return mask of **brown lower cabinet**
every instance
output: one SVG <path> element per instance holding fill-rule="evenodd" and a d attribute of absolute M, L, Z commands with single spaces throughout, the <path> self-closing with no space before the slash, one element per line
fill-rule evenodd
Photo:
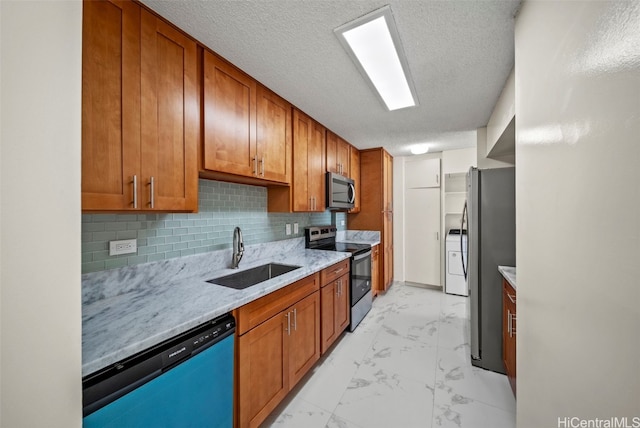
<path fill-rule="evenodd" d="M 515 289 L 511 286 L 507 280 L 503 279 L 503 359 L 508 378 L 512 389 L 516 396 L 516 293 Z"/>
<path fill-rule="evenodd" d="M 271 412 L 320 357 L 320 311 L 319 274 L 314 274 L 246 305 L 236 311 L 238 342 L 236 351 L 237 383 L 236 401 L 237 415 L 236 426 L 241 427 L 258 427 Z"/>
<path fill-rule="evenodd" d="M 321 294 L 322 327 L 321 332 L 321 351 L 323 355 L 350 323 L 350 310 L 349 297 L 350 277 L 349 272 L 341 277 L 321 286 Z"/>
<path fill-rule="evenodd" d="M 380 269 L 379 258 L 380 252 L 379 245 L 374 245 L 372 248 L 372 256 L 371 261 L 372 271 L 371 278 L 372 290 L 381 290 L 380 283 L 380 272 L 379 274 Z"/>

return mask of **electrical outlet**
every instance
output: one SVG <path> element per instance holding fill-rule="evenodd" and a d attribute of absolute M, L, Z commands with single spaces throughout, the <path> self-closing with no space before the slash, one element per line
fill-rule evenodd
<path fill-rule="evenodd" d="M 291 235 L 291 224 L 286 224 L 285 229 L 286 236 L 287 235 Z"/>
<path fill-rule="evenodd" d="M 341 220 L 341 226 L 345 226 L 345 220 Z"/>
<path fill-rule="evenodd" d="M 137 253 L 137 239 L 129 239 L 125 240 L 111 241 L 109 243 L 109 256 L 124 254 Z"/>
<path fill-rule="evenodd" d="M 293 232 L 294 234 L 298 234 L 299 232 L 299 227 L 298 223 L 294 223 L 293 226 Z"/>

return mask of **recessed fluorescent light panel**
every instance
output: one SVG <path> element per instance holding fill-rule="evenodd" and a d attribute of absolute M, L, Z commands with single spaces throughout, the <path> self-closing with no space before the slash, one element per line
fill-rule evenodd
<path fill-rule="evenodd" d="M 388 110 L 391 111 L 418 105 L 417 97 L 392 13 L 390 6 L 386 6 L 337 28 L 334 32 L 362 75 L 375 90 Z"/>

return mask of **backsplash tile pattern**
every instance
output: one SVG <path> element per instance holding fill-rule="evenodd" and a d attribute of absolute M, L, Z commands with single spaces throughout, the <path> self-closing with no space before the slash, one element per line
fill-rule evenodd
<path fill-rule="evenodd" d="M 336 223 L 339 231 L 347 228 L 341 225 L 342 220 L 346 221 L 346 214 L 327 211 L 320 213 L 267 213 L 267 188 L 207 180 L 199 180 L 199 213 L 189 214 L 83 214 L 82 219 L 82 273 L 94 272 L 213 251 L 231 247 L 233 230 L 237 226 L 241 227 L 245 244 L 249 245 L 293 238 L 304 236 L 304 226 Z M 109 257 L 109 240 L 137 239 L 137 253 Z M 298 234 L 285 235 L 285 224 L 298 222 L 299 226 Z"/>

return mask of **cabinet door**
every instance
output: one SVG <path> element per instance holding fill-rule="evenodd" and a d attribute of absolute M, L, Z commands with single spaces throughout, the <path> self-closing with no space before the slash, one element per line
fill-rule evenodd
<path fill-rule="evenodd" d="M 383 193 L 384 191 L 383 200 L 383 210 L 389 211 L 393 211 L 393 159 L 385 150 L 383 153 Z"/>
<path fill-rule="evenodd" d="M 313 121 L 312 132 L 308 148 L 308 181 L 309 195 L 312 199 L 311 211 L 324 212 L 326 208 L 325 203 L 326 196 L 325 193 L 325 160 L 326 132 L 325 128 L 317 122 Z"/>
<path fill-rule="evenodd" d="M 343 332 L 350 322 L 350 304 L 349 300 L 350 286 L 350 275 L 347 274 L 338 280 L 336 293 L 335 294 L 335 306 L 336 338 Z"/>
<path fill-rule="evenodd" d="M 289 362 L 289 380 L 291 388 L 300 380 L 320 357 L 320 306 L 319 293 L 315 292 L 294 305 L 290 310 L 291 325 L 288 348 Z"/>
<path fill-rule="evenodd" d="M 516 292 L 507 281 L 503 279 L 503 359 L 508 378 L 515 396 L 516 392 L 516 305 Z"/>
<path fill-rule="evenodd" d="M 257 86 L 256 81 L 233 66 L 205 49 L 204 56 L 204 125 L 203 167 L 208 170 L 225 172 L 245 176 L 257 176 L 256 139 L 256 94 Z"/>
<path fill-rule="evenodd" d="M 339 173 L 339 169 L 337 155 L 338 136 L 332 132 L 327 130 L 326 135 L 326 171 L 328 172 Z"/>
<path fill-rule="evenodd" d="M 354 207 L 348 213 L 356 213 L 360 212 L 360 188 L 361 190 L 360 182 L 361 178 L 360 169 L 360 154 L 359 150 L 352 146 L 350 149 L 350 159 L 349 176 L 354 180 L 354 184 L 356 196 L 355 198 Z"/>
<path fill-rule="evenodd" d="M 376 294 L 381 289 L 380 284 L 380 266 L 379 245 L 377 245 L 372 248 L 372 291 Z"/>
<path fill-rule="evenodd" d="M 292 211 L 310 211 L 312 204 L 308 189 L 308 168 L 307 161 L 309 154 L 309 146 L 312 133 L 313 121 L 303 113 L 294 108 L 293 115 L 293 185 Z"/>
<path fill-rule="evenodd" d="M 342 138 L 338 137 L 337 140 L 336 155 L 339 172 L 342 175 L 346 176 L 350 176 L 349 161 L 350 163 L 350 145 L 345 141 Z"/>
<path fill-rule="evenodd" d="M 406 188 L 423 188 L 440 187 L 440 159 L 421 159 L 417 160 L 410 160 L 405 163 L 405 182 Z"/>
<path fill-rule="evenodd" d="M 82 210 L 125 210 L 134 209 L 133 178 L 140 179 L 140 6 L 128 1 L 89 1 L 83 3 L 82 101 Z"/>
<path fill-rule="evenodd" d="M 257 427 L 287 394 L 289 390 L 289 375 L 287 343 L 288 338 L 286 313 L 283 312 L 273 317 L 238 338 L 238 415 L 240 427 Z"/>
<path fill-rule="evenodd" d="M 292 155 L 292 138 L 291 105 L 286 101 L 259 84 L 257 94 L 257 154 L 259 163 L 258 176 L 265 179 L 285 183 L 291 183 Z"/>
<path fill-rule="evenodd" d="M 383 259 L 384 264 L 383 277 L 383 286 L 385 291 L 389 288 L 393 279 L 393 158 L 385 151 L 383 151 L 383 182 L 384 190 L 383 201 L 386 212 L 384 213 L 383 224 L 383 230 L 384 250 Z"/>
<path fill-rule="evenodd" d="M 140 192 L 141 196 L 141 209 L 172 210 L 197 210 L 197 159 L 198 129 L 197 68 L 196 43 L 183 33 L 143 9 L 141 17 L 141 147 L 142 156 Z"/>
<path fill-rule="evenodd" d="M 336 323 L 337 315 L 336 298 L 338 290 L 337 289 L 337 281 L 335 281 L 322 288 L 320 292 L 321 296 L 321 352 L 323 355 L 334 341 L 337 336 Z"/>
<path fill-rule="evenodd" d="M 326 133 L 326 171 L 340 174 L 345 176 L 349 176 L 350 146 L 347 142 L 332 132 L 327 130 Z"/>

